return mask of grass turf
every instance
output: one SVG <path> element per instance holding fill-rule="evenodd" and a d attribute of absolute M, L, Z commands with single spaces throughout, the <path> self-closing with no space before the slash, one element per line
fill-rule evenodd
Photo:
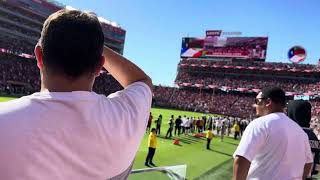
<path fill-rule="evenodd" d="M 0 102 L 4 102 L 15 99 L 17 98 L 9 97 L 0 97 Z"/>
<path fill-rule="evenodd" d="M 160 137 L 158 137 L 158 146 L 154 158 L 154 163 L 158 166 L 168 166 L 186 164 L 187 166 L 187 178 L 192 179 L 196 178 L 201 179 L 205 179 L 215 177 L 214 179 L 228 179 L 233 171 L 230 168 L 232 155 L 239 142 L 231 138 L 225 138 L 224 142 L 219 142 L 220 137 L 215 137 L 211 143 L 211 150 L 206 149 L 206 138 L 197 138 L 190 136 L 180 135 L 179 139 L 182 145 L 178 146 L 172 144 L 173 139 L 167 139 L 163 138 L 168 128 L 167 122 L 172 114 L 175 115 L 175 119 L 178 115 L 194 116 L 198 117 L 204 115 L 199 113 L 165 109 L 153 108 L 152 113 L 155 121 L 160 114 L 164 115 L 163 118 Z M 147 154 L 147 133 L 144 137 L 137 154 L 133 169 L 138 169 L 147 168 L 144 164 L 145 158 Z M 130 180 L 141 179 L 163 179 L 163 175 L 159 173 L 145 173 L 141 174 L 134 174 L 129 177 Z M 216 168 L 224 164 L 226 164 L 227 168 Z M 155 127 L 155 123 L 153 123 L 151 127 Z"/>
<path fill-rule="evenodd" d="M 163 118 L 161 129 L 161 134 L 158 138 L 158 146 L 154 158 L 154 163 L 158 166 L 169 166 L 185 164 L 187 165 L 187 178 L 190 179 L 230 179 L 232 175 L 232 155 L 239 142 L 230 138 L 225 138 L 224 142 L 219 142 L 219 137 L 215 137 L 211 143 L 211 150 L 206 149 L 206 138 L 197 138 L 190 136 L 180 135 L 180 146 L 171 144 L 173 140 L 164 138 L 168 128 L 168 121 L 171 115 L 175 115 L 175 119 L 178 115 L 185 116 L 183 115 L 189 116 L 202 117 L 202 113 L 189 112 L 176 110 L 167 109 L 153 108 L 152 113 L 155 121 L 159 115 L 162 114 Z M 142 141 L 134 163 L 133 169 L 138 169 L 147 168 L 144 164 L 145 158 L 147 154 L 147 142 L 148 134 L 145 134 Z M 163 179 L 168 179 L 165 175 L 159 172 L 133 174 L 129 176 L 129 180 L 152 179 L 152 180 Z M 15 99 L 10 97 L 0 97 L 0 102 L 3 102 Z M 152 123 L 152 127 L 155 127 L 155 123 Z"/>

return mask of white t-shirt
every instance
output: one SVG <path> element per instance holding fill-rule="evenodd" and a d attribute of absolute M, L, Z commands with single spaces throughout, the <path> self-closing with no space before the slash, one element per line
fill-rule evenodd
<path fill-rule="evenodd" d="M 181 118 L 182 122 L 181 126 L 184 127 L 186 127 L 187 119 L 188 118 L 183 117 Z"/>
<path fill-rule="evenodd" d="M 266 180 L 285 180 L 302 179 L 304 165 L 313 161 L 310 147 L 306 133 L 302 129 L 299 125 L 289 118 L 283 113 L 272 113 L 254 120 L 249 124 L 245 130 L 239 145 L 234 153 L 234 157 L 238 155 L 243 157 L 250 161 L 251 165 L 248 174 L 247 179 Z"/>
<path fill-rule="evenodd" d="M 107 179 L 120 175 L 128 169 L 132 163 L 146 129 L 147 122 L 151 105 L 152 94 L 149 87 L 144 83 L 140 82 L 136 82 L 121 91 L 112 94 L 108 97 L 91 92 L 82 91 L 66 92 L 43 92 L 37 93 L 4 103 L 0 103 L 0 173 L 1 179 L 42 180 L 47 180 L 74 179 L 78 180 L 101 179 Z"/>

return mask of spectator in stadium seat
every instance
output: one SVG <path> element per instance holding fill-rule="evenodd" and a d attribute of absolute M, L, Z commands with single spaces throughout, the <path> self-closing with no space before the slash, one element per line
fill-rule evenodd
<path fill-rule="evenodd" d="M 234 180 L 255 179 L 267 180 L 272 179 L 305 179 L 309 171 L 310 171 L 313 160 L 307 136 L 300 126 L 283 113 L 285 105 L 285 94 L 282 89 L 275 87 L 270 87 L 262 90 L 256 97 L 255 102 L 256 114 L 260 117 L 252 121 L 245 130 L 242 138 L 234 154 L 233 178 Z"/>
<path fill-rule="evenodd" d="M 317 165 L 319 168 L 320 161 L 319 163 L 320 147 L 320 142 L 319 140 L 313 131 L 310 127 L 311 115 L 311 111 L 312 107 L 310 103 L 308 101 L 300 100 L 290 100 L 288 104 L 288 116 L 293 120 L 297 122 L 303 129 L 308 136 L 310 145 L 311 147 L 312 154 L 314 155 L 313 164 L 311 172 L 309 179 L 312 179 L 311 175 L 315 175 L 318 174 Z"/>
<path fill-rule="evenodd" d="M 4 103 L 0 104 L 0 169 L 1 179 L 47 180 L 64 179 L 127 179 L 130 172 L 135 155 L 145 132 L 152 99 L 152 81 L 144 72 L 131 62 L 103 45 L 104 37 L 98 18 L 94 14 L 80 11 L 63 9 L 49 16 L 44 24 L 40 39 L 35 49 L 37 64 L 40 70 L 41 80 L 41 91 L 37 93 Z M 99 74 L 103 66 L 125 89 L 107 97 L 92 92 L 92 87 L 95 79 Z"/>

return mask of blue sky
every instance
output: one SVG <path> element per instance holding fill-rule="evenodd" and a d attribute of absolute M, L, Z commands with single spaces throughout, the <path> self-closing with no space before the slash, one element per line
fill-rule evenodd
<path fill-rule="evenodd" d="M 320 56 L 320 0 L 314 0 L 301 1 L 293 0 L 268 0 L 263 1 L 243 0 L 239 1 L 235 0 L 183 0 L 85 0 L 57 0 L 60 2 L 78 9 L 94 11 L 99 15 L 109 20 L 115 21 L 123 28 L 127 31 L 125 44 L 124 55 L 143 69 L 153 80 L 154 84 L 160 84 L 169 86 L 173 86 L 179 60 L 182 37 L 188 36 L 195 37 L 203 37 L 206 30 L 218 30 L 242 32 L 242 36 L 268 36 L 269 40 L 267 54 L 267 61 L 271 62 L 288 62 L 287 53 L 290 48 L 295 45 L 301 45 L 307 50 L 307 57 L 305 63 L 316 64 Z"/>

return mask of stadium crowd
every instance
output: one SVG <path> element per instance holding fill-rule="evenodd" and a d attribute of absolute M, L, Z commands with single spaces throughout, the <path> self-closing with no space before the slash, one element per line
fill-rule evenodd
<path fill-rule="evenodd" d="M 254 96 L 248 96 L 243 94 L 217 93 L 201 92 L 192 90 L 173 88 L 159 86 L 155 86 L 154 91 L 154 100 L 156 105 L 171 108 L 175 108 L 200 112 L 212 113 L 228 115 L 229 116 L 245 118 L 252 116 L 254 113 L 254 109 L 252 108 L 252 104 L 254 101 Z"/>
<path fill-rule="evenodd" d="M 38 31 L 40 34 L 41 28 L 41 24 L 31 21 L 29 18 L 17 16 L 11 14 L 3 11 L 2 12 L 0 8 L 0 16 L 3 21 L 6 21 L 19 26 L 24 27 L 33 31 Z M 6 19 L 3 19 L 4 18 Z"/>
<path fill-rule="evenodd" d="M 4 34 L 0 34 L 0 52 L 1 50 L 1 49 L 6 50 L 8 50 L 15 54 L 25 53 L 31 55 L 35 54 L 33 53 L 35 44 L 31 41 L 24 39 L 21 38 L 21 39 L 14 38 L 10 36 Z"/>
<path fill-rule="evenodd" d="M 264 77 L 244 75 L 230 76 L 232 75 L 219 74 L 197 73 L 179 72 L 177 76 L 176 83 L 179 84 L 183 83 L 196 84 L 200 84 L 206 86 L 211 85 L 215 85 L 219 87 L 225 86 L 231 89 L 243 88 L 250 89 L 261 89 L 265 87 L 277 86 L 288 92 L 304 93 L 309 92 L 315 92 L 319 91 L 320 82 L 307 81 L 304 79 L 298 80 L 300 79 L 283 79 L 271 77 Z"/>
<path fill-rule="evenodd" d="M 39 70 L 36 65 L 36 59 L 30 59 L 7 53 L 0 53 L 0 93 L 8 95 L 24 95 L 31 94 L 40 90 L 40 77 Z M 121 85 L 111 76 L 104 72 L 96 79 L 93 90 L 99 94 L 103 94 L 108 95 L 121 89 L 122 89 Z"/>
<path fill-rule="evenodd" d="M 164 107 L 169 108 L 175 108 L 183 110 L 187 110 L 199 112 L 204 112 L 208 113 L 221 114 L 226 116 L 237 117 L 245 119 L 250 120 L 254 119 L 255 115 L 255 111 L 253 107 L 255 95 L 247 95 L 243 93 L 227 93 L 220 91 L 210 92 L 191 89 L 180 89 L 176 88 L 159 86 L 154 86 L 154 102 L 156 106 Z M 320 137 L 320 100 L 311 100 L 312 108 L 312 126 L 316 131 L 318 136 Z"/>
<path fill-rule="evenodd" d="M 40 77 L 38 68 L 36 66 L 36 61 L 33 59 L 28 59 L 11 54 L 4 53 L 0 53 L 0 73 L 1 91 L 9 95 L 21 95 L 30 94 L 36 91 L 40 90 Z"/>
<path fill-rule="evenodd" d="M 198 66 L 203 67 L 201 68 L 208 67 L 220 68 L 235 69 L 251 69 L 255 70 L 257 69 L 261 70 L 282 71 L 290 71 L 290 70 L 294 72 L 302 71 L 309 72 L 314 72 L 314 71 L 318 72 L 320 71 L 317 67 L 317 66 L 309 64 L 301 64 L 285 63 L 275 62 L 269 63 L 271 62 L 266 62 L 248 61 L 250 60 L 235 62 L 237 61 L 230 62 L 232 61 L 221 61 L 201 60 L 194 58 L 190 58 L 192 59 L 182 59 L 179 64 L 179 67 Z"/>
<path fill-rule="evenodd" d="M 30 29 L 32 28 L 27 27 L 21 28 L 21 25 L 17 25 L 15 22 L 15 24 L 9 23 L 5 21 L 1 21 L 1 18 L 0 21 L 0 28 L 4 29 L 8 29 L 12 32 L 14 32 L 20 36 L 22 35 L 25 36 L 29 37 L 33 39 L 38 39 L 40 37 L 40 33 L 37 31 Z"/>
<path fill-rule="evenodd" d="M 226 93 L 219 91 L 203 91 L 191 89 L 181 89 L 169 87 L 155 86 L 154 91 L 154 104 L 158 106 L 202 112 L 221 114 L 229 116 L 252 119 L 254 116 L 254 110 L 252 107 L 254 100 L 254 96 L 243 93 Z M 8 95 L 20 95 L 31 94 L 40 90 L 40 79 L 39 72 L 34 59 L 29 59 L 6 53 L 0 53 L 0 93 Z M 113 78 L 104 72 L 96 80 L 93 89 L 96 93 L 108 95 L 122 88 L 120 84 Z M 320 135 L 320 127 L 317 126 L 320 115 L 320 101 L 315 101 L 311 101 L 313 108 L 312 114 L 313 116 L 314 128 L 319 130 L 319 137 Z M 236 85 L 244 85 L 249 80 L 239 79 L 235 81 L 231 79 L 221 78 L 215 79 L 217 83 L 224 83 L 228 82 L 232 83 L 231 87 L 236 87 Z M 255 83 L 261 86 L 265 83 L 270 83 L 275 82 L 266 80 L 264 81 L 260 83 Z M 275 85 L 286 88 L 286 83 L 279 83 Z M 205 82 L 205 79 L 197 78 L 193 78 L 199 80 L 194 83 Z M 307 87 L 299 84 L 299 90 Z M 316 89 L 316 85 L 310 84 L 312 86 Z M 288 86 L 294 86 L 293 84 L 287 85 Z M 259 86 L 254 88 L 260 88 Z"/>
<path fill-rule="evenodd" d="M 30 19 L 30 20 L 35 22 L 41 25 L 45 20 L 46 18 L 41 15 L 37 15 L 36 12 L 31 12 L 26 9 L 18 8 L 14 6 L 10 5 L 7 4 L 7 3 L 0 1 L 0 10 L 6 11 L 9 10 L 14 13 L 19 15 Z"/>

